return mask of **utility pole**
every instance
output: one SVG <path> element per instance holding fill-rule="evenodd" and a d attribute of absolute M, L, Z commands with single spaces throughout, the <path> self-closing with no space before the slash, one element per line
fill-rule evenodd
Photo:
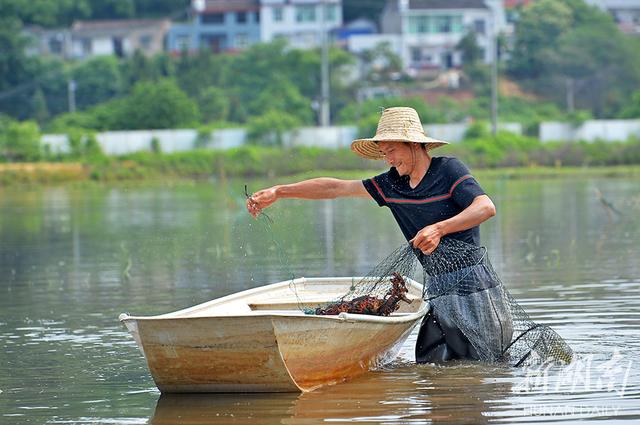
<path fill-rule="evenodd" d="M 575 88 L 574 81 L 572 78 L 568 77 L 566 79 L 566 97 L 567 109 L 568 113 L 573 113 L 575 109 L 574 98 L 575 94 Z"/>
<path fill-rule="evenodd" d="M 498 109 L 498 42 L 497 19 L 495 6 L 491 8 L 491 17 L 492 25 L 491 42 L 492 58 L 491 81 L 491 131 L 493 136 L 496 136 L 497 131 Z"/>
<path fill-rule="evenodd" d="M 322 127 L 326 127 L 330 125 L 330 97 L 329 76 L 328 37 L 326 20 L 327 10 L 326 0 L 321 0 L 321 37 L 322 42 L 321 51 L 321 88 L 320 111 L 320 124 Z"/>
<path fill-rule="evenodd" d="M 77 86 L 75 80 L 71 78 L 68 82 L 68 108 L 70 113 L 72 113 L 76 111 L 76 99 L 75 95 Z"/>

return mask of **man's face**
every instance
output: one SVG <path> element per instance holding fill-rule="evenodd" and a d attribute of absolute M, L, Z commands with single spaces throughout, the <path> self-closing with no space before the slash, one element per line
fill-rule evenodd
<path fill-rule="evenodd" d="M 378 146 L 380 150 L 384 155 L 386 161 L 390 166 L 395 167 L 399 175 L 409 175 L 413 169 L 415 161 L 415 152 L 413 152 L 412 147 L 410 143 L 396 142 L 379 142 Z"/>

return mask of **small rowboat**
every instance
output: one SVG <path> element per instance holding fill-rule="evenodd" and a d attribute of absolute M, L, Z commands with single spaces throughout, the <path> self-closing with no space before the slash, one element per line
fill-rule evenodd
<path fill-rule="evenodd" d="M 121 314 L 119 318 L 132 334 L 147 361 L 150 371 L 159 390 L 164 393 L 185 392 L 291 392 L 310 391 L 324 385 L 337 383 L 380 366 L 392 360 L 415 325 L 428 312 L 429 304 L 422 299 L 422 285 L 406 277 L 410 305 L 402 301 L 398 310 L 387 317 L 346 313 L 330 316 L 305 314 L 303 309 L 316 307 L 333 301 L 348 292 L 349 288 L 362 278 L 300 278 L 243 291 L 182 310 L 157 316 L 139 317 Z"/>

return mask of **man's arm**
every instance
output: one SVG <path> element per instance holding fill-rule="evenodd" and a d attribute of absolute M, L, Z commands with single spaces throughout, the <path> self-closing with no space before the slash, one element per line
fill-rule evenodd
<path fill-rule="evenodd" d="M 277 185 L 257 192 L 247 199 L 246 205 L 249 212 L 255 217 L 264 209 L 280 199 L 287 198 L 293 198 L 314 200 L 323 199 L 332 199 L 340 197 L 370 197 L 361 180 L 344 180 L 332 178 L 322 177 L 291 184 L 281 185 Z"/>
<path fill-rule="evenodd" d="M 420 249 L 423 253 L 428 254 L 432 253 L 437 247 L 442 237 L 448 234 L 466 230 L 479 225 L 496 214 L 496 210 L 494 205 L 490 198 L 486 195 L 481 195 L 476 197 L 470 205 L 458 214 L 446 220 L 427 226 L 418 232 L 414 238 L 410 241 L 414 247 Z"/>

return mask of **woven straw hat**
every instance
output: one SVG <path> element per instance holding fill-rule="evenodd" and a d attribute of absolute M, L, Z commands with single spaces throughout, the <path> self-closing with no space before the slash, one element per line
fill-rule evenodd
<path fill-rule="evenodd" d="M 351 145 L 351 150 L 363 157 L 369 159 L 383 159 L 384 156 L 378 147 L 377 142 L 404 142 L 425 143 L 427 151 L 449 143 L 447 142 L 427 137 L 417 112 L 413 108 L 407 107 L 392 107 L 384 110 L 378 124 L 375 136 L 371 138 L 354 140 Z"/>

